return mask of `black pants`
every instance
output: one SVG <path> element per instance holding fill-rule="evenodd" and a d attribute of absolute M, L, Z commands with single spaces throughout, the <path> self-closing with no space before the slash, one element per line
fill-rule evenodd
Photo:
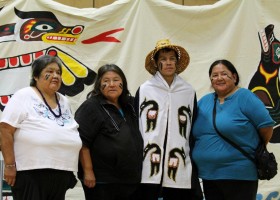
<path fill-rule="evenodd" d="M 207 200 L 256 200 L 257 191 L 258 187 L 258 180 L 254 181 L 234 180 L 203 180 L 203 187 L 205 198 Z"/>
<path fill-rule="evenodd" d="M 135 192 L 138 186 L 138 184 L 117 184 L 109 183 L 99 184 L 97 183 L 94 188 L 89 188 L 83 184 L 81 180 L 86 200 L 135 200 Z"/>
<path fill-rule="evenodd" d="M 13 198 L 15 200 L 64 200 L 66 192 L 69 188 L 73 188 L 76 185 L 77 181 L 73 172 L 67 171 L 58 170 L 50 169 L 38 169 L 34 170 L 18 171 L 16 175 L 16 179 L 15 186 L 11 187 Z"/>
<path fill-rule="evenodd" d="M 162 197 L 163 199 L 164 200 L 193 200 L 193 191 L 190 189 L 183 189 L 173 188 L 161 187 L 161 185 L 155 184 L 141 184 L 139 190 L 136 192 L 138 193 L 137 196 L 138 196 L 137 200 L 158 200 L 158 198 Z"/>

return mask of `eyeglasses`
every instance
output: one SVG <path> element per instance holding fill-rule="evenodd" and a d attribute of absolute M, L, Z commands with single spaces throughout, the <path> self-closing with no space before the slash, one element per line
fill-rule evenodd
<path fill-rule="evenodd" d="M 219 74 L 214 74 L 210 76 L 210 80 L 213 81 L 211 80 L 216 80 L 220 78 L 221 76 L 222 79 L 226 79 L 227 78 L 232 79 L 232 77 L 231 77 L 226 73 L 223 73 Z"/>

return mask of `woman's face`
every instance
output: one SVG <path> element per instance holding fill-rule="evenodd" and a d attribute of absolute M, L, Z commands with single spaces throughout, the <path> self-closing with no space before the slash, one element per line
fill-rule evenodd
<path fill-rule="evenodd" d="M 112 71 L 108 71 L 102 76 L 101 81 L 101 86 L 100 90 L 104 97 L 111 102 L 117 102 L 119 97 L 122 93 L 123 89 L 123 82 L 121 78 L 117 73 Z"/>
<path fill-rule="evenodd" d="M 231 92 L 235 87 L 236 78 L 236 74 L 232 74 L 232 73 L 227 67 L 222 64 L 217 64 L 217 65 L 213 67 L 212 72 L 210 76 L 210 78 L 212 86 L 217 94 L 223 95 L 225 96 Z"/>
<path fill-rule="evenodd" d="M 61 72 L 59 67 L 57 63 L 51 63 L 45 67 L 40 74 L 39 77 L 35 77 L 35 79 L 37 82 L 37 87 L 39 87 L 43 90 L 50 90 L 55 92 L 58 91 L 61 85 L 61 80 L 62 82 L 61 76 Z"/>

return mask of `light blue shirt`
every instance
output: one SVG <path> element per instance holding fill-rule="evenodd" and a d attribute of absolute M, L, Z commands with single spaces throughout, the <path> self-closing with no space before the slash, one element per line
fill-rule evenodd
<path fill-rule="evenodd" d="M 212 93 L 204 96 L 198 103 L 198 111 L 197 118 L 194 124 L 193 133 L 195 140 L 195 146 L 193 150 L 193 158 L 198 167 L 199 175 L 200 178 L 208 180 L 226 179 L 241 180 L 258 180 L 255 164 L 246 157 L 239 151 L 221 138 L 216 132 L 213 126 L 213 118 L 212 118 L 214 102 L 214 94 Z M 219 131 L 225 136 L 243 148 L 247 152 L 254 156 L 254 152 L 259 142 L 259 139 L 257 129 L 265 127 L 273 126 L 274 122 L 270 116 L 268 111 L 259 98 L 248 89 L 240 88 L 233 94 L 225 99 L 224 103 L 221 105 L 217 99 L 216 112 L 216 125 Z"/>

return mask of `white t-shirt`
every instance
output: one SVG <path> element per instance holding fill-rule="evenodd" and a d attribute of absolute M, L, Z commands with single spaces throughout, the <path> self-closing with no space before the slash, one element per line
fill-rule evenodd
<path fill-rule="evenodd" d="M 58 97 L 61 108 L 62 114 L 59 118 L 55 118 L 43 101 L 31 87 L 26 87 L 16 92 L 9 101 L 2 114 L 0 122 L 4 122 L 12 126 L 17 128 L 14 137 L 14 146 L 15 158 L 18 171 L 26 170 L 47 168 L 71 171 L 77 171 L 79 153 L 82 143 L 77 129 L 78 125 L 74 119 L 69 106 L 67 98 L 58 93 L 59 97 Z M 58 107 L 52 111 L 59 114 Z"/>

